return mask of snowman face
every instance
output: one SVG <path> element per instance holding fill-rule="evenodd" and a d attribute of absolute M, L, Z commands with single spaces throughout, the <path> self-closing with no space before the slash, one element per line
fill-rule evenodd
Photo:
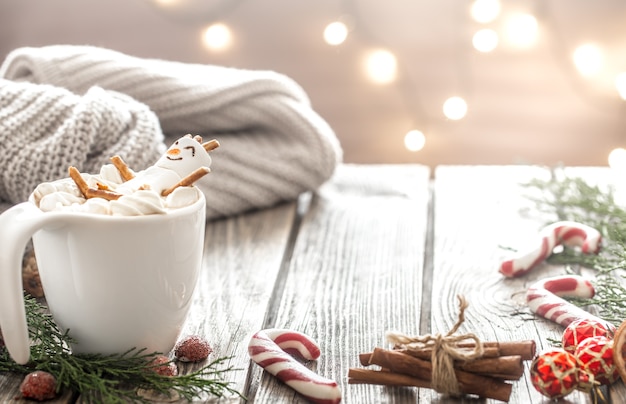
<path fill-rule="evenodd" d="M 210 167 L 212 161 L 210 156 L 201 143 L 194 139 L 186 136 L 177 140 L 157 162 L 155 165 L 162 168 L 173 170 L 182 178 L 188 175 L 198 168 L 203 167 Z"/>

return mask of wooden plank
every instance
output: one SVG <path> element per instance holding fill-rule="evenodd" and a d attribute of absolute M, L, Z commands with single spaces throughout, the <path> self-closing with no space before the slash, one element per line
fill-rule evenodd
<path fill-rule="evenodd" d="M 508 167 L 466 167 L 444 166 L 437 169 L 435 174 L 434 233 L 434 270 L 433 274 L 431 332 L 447 332 L 457 320 L 458 310 L 455 296 L 462 294 L 469 300 L 470 306 L 466 314 L 466 320 L 459 333 L 474 332 L 484 340 L 510 341 L 531 339 L 536 341 L 539 350 L 552 346 L 549 340 L 560 340 L 563 331 L 562 327 L 534 316 L 527 308 L 525 302 L 525 293 L 529 285 L 540 279 L 566 273 L 563 267 L 545 265 L 518 279 L 505 279 L 497 270 L 500 262 L 515 255 L 503 247 L 520 249 L 534 241 L 540 228 L 548 221 L 556 219 L 539 214 L 525 196 L 530 190 L 519 185 L 535 178 L 549 178 L 549 170 L 537 167 L 512 166 Z M 525 374 L 520 381 L 515 382 L 510 403 L 540 402 L 544 399 L 531 384 L 527 365 Z M 586 394 L 575 392 L 566 397 L 570 402 L 583 403 L 591 401 Z M 615 395 L 620 395 L 620 382 L 614 385 Z"/>
<path fill-rule="evenodd" d="M 347 372 L 349 367 L 359 367 L 358 354 L 386 344 L 383 336 L 387 330 L 418 332 L 422 299 L 422 274 L 429 194 L 428 186 L 429 170 L 421 166 L 347 166 L 340 167 L 332 181 L 321 188 L 313 198 L 300 230 L 275 311 L 268 325 L 299 330 L 314 338 L 321 347 L 322 358 L 307 365 L 315 372 L 338 382 L 343 394 L 343 403 L 385 402 L 391 400 L 396 403 L 415 403 L 416 389 L 389 388 L 369 385 L 347 385 Z M 254 403 L 306 402 L 274 377 L 256 372 L 251 380 L 250 397 Z"/>
<path fill-rule="evenodd" d="M 232 356 L 226 365 L 239 370 L 228 372 L 225 380 L 233 383 L 232 387 L 244 394 L 247 390 L 247 379 L 251 364 L 247 350 L 247 345 L 252 334 L 263 327 L 266 314 L 290 239 L 296 216 L 297 203 L 293 202 L 264 210 L 207 223 L 203 261 L 203 271 L 188 319 L 182 335 L 196 334 L 206 337 L 214 350 L 208 360 Z M 200 366 L 188 364 L 180 367 L 181 372 L 186 372 L 196 369 Z M 240 402 L 235 397 L 219 402 Z M 201 397 L 196 402 L 204 402 L 211 397 Z"/>

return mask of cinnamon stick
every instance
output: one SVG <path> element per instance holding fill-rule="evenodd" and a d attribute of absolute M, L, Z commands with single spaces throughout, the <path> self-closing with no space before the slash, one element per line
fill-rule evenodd
<path fill-rule="evenodd" d="M 491 358 L 477 359 L 472 361 L 460 362 L 455 362 L 454 367 L 469 372 L 507 380 L 518 380 L 524 375 L 524 366 L 520 355 L 512 355 L 510 356 L 501 356 L 497 358 Z"/>
<path fill-rule="evenodd" d="M 523 340 L 525 341 L 502 342 L 482 342 L 484 350 L 483 356 L 484 358 L 504 356 L 513 356 L 517 355 L 521 356 L 522 360 L 531 360 L 535 357 L 536 351 L 536 343 L 532 340 Z M 421 349 L 410 349 L 409 353 L 413 356 L 423 359 L 429 358 L 432 353 L 432 347 L 428 346 Z M 457 347 L 471 349 L 475 347 L 475 344 L 470 342 L 456 344 Z"/>
<path fill-rule="evenodd" d="M 431 388 L 431 383 L 427 381 L 406 375 L 384 371 L 380 371 L 368 369 L 350 368 L 348 371 L 348 384 L 363 384 L 361 383 L 391 386 L 410 386 L 424 388 Z"/>
<path fill-rule="evenodd" d="M 484 358 L 467 361 L 455 361 L 454 365 L 455 369 L 463 370 L 469 372 L 504 380 L 518 380 L 523 376 L 524 370 L 523 362 L 520 355 L 514 355 L 510 356 L 502 356 L 494 358 Z M 363 366 L 367 366 L 371 364 L 370 360 L 372 353 L 363 353 L 359 355 L 360 362 Z M 393 350 L 396 352 L 402 353 L 419 359 L 429 361 L 430 357 L 413 356 L 414 351 L 404 350 Z"/>
<path fill-rule="evenodd" d="M 430 382 L 432 381 L 432 363 L 397 351 L 375 348 L 370 357 L 369 363 L 381 366 L 390 370 L 390 372 L 407 375 Z M 456 369 L 455 373 L 459 386 L 459 390 L 465 394 L 473 394 L 481 397 L 494 399 L 502 401 L 508 401 L 512 390 L 512 385 L 496 379 Z"/>
<path fill-rule="evenodd" d="M 495 348 L 499 351 L 499 356 L 510 356 L 517 355 L 521 356 L 522 360 L 532 360 L 536 354 L 536 344 L 534 340 L 525 340 L 523 341 L 508 341 L 500 342 L 496 341 L 490 342 L 483 342 L 483 347 L 490 348 Z M 457 346 L 464 348 L 472 348 L 476 345 L 472 343 L 461 343 Z"/>

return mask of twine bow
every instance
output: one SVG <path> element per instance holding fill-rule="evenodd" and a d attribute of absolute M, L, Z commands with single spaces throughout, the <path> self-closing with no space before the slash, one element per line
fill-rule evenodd
<path fill-rule="evenodd" d="M 426 348 L 431 348 L 432 378 L 431 383 L 433 389 L 440 393 L 455 396 L 461 395 L 454 368 L 454 360 L 468 361 L 481 357 L 484 351 L 483 345 L 478 337 L 472 333 L 454 335 L 465 320 L 464 313 L 469 304 L 463 296 L 459 294 L 459 313 L 457 322 L 445 335 L 439 334 L 430 334 L 412 337 L 401 333 L 391 332 L 386 333 L 387 340 L 396 347 L 411 350 L 422 350 Z M 462 341 L 474 340 L 474 344 L 470 349 L 459 346 Z"/>

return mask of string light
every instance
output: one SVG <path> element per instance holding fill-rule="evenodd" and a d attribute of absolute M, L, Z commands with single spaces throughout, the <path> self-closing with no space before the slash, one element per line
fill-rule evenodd
<path fill-rule="evenodd" d="M 529 14 L 514 14 L 505 21 L 504 30 L 504 37 L 510 44 L 525 48 L 535 44 L 539 36 L 539 25 L 536 18 Z M 391 83 L 397 79 L 398 63 L 395 55 L 389 50 L 379 49 L 366 56 L 365 67 L 367 75 L 372 82 L 379 84 Z M 242 0 L 231 0 L 228 7 L 218 8 L 212 6 L 207 8 L 201 0 L 191 3 L 186 0 L 153 0 L 153 4 L 168 10 L 168 14 L 201 15 L 206 22 L 208 15 L 218 14 L 222 15 Z M 575 67 L 585 77 L 594 75 L 604 70 L 604 56 L 601 48 L 592 44 L 585 44 L 575 49 L 572 56 Z M 209 50 L 220 51 L 232 47 L 233 35 L 230 28 L 222 23 L 216 23 L 205 29 L 202 34 L 203 43 Z M 487 24 L 494 22 L 501 14 L 501 0 L 474 0 L 470 9 L 471 16 L 476 23 Z M 323 32 L 324 41 L 329 45 L 336 46 L 343 44 L 352 30 L 354 23 L 345 24 L 340 19 L 327 25 Z M 492 29 L 486 28 L 476 31 L 472 38 L 472 45 L 477 51 L 485 53 L 494 51 L 500 44 L 500 36 Z M 460 120 L 466 116 L 468 109 L 467 101 L 460 97 L 450 97 L 443 105 L 443 113 L 449 120 Z M 417 151 L 423 149 L 426 138 L 420 130 L 411 130 L 404 137 L 405 146 L 408 150 Z M 626 171 L 626 149 L 619 148 L 612 151 L 609 156 L 609 165 L 623 167 Z M 626 101 L 626 71 L 615 76 L 615 87 L 620 97 Z"/>
<path fill-rule="evenodd" d="M 395 80 L 397 73 L 397 61 L 395 55 L 387 50 L 381 49 L 370 52 L 366 59 L 366 71 L 368 76 L 374 83 L 383 84 L 387 84 L 392 82 Z"/>
<path fill-rule="evenodd" d="M 335 21 L 327 25 L 324 31 L 323 36 L 326 43 L 330 45 L 335 46 L 342 44 L 347 39 L 348 33 L 348 27 L 343 22 L 339 21 Z"/>
<path fill-rule="evenodd" d="M 466 101 L 463 98 L 456 96 L 448 98 L 443 105 L 443 112 L 446 117 L 451 120 L 459 120 L 465 117 L 468 109 Z"/>
<path fill-rule="evenodd" d="M 516 14 L 509 17 L 506 23 L 505 29 L 508 42 L 514 46 L 522 48 L 527 48 L 534 44 L 538 37 L 538 23 L 536 18 L 529 14 Z"/>
<path fill-rule="evenodd" d="M 475 49 L 481 52 L 486 53 L 493 51 L 497 47 L 499 39 L 497 34 L 494 30 L 490 29 L 481 29 L 474 34 L 472 41 L 472 43 Z"/>
<path fill-rule="evenodd" d="M 471 15 L 476 22 L 483 23 L 489 23 L 493 21 L 497 18 L 500 13 L 501 6 L 499 0 L 477 0 L 472 4 L 471 11 Z"/>
<path fill-rule="evenodd" d="M 596 44 L 585 44 L 576 48 L 573 54 L 573 60 L 576 67 L 580 74 L 586 77 L 592 76 L 600 72 L 603 66 L 603 56 L 602 51 Z"/>
<path fill-rule="evenodd" d="M 204 45 L 209 49 L 216 51 L 220 51 L 224 50 L 228 48 L 232 45 L 232 33 L 229 27 L 222 23 L 215 23 L 206 28 L 204 32 L 202 37 Z"/>
<path fill-rule="evenodd" d="M 407 150 L 414 152 L 420 151 L 424 148 L 426 140 L 425 135 L 421 131 L 417 130 L 411 130 L 405 135 L 404 139 L 404 143 Z"/>

